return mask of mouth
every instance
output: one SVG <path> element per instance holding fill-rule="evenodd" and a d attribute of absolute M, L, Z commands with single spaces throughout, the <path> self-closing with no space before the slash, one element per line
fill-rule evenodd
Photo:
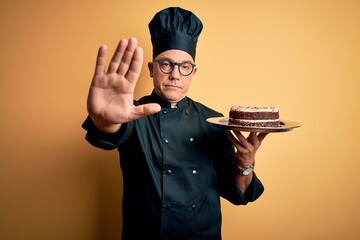
<path fill-rule="evenodd" d="M 166 84 L 165 86 L 164 84 L 165 88 L 172 88 L 181 89 L 181 87 L 176 85 L 168 84 Z"/>

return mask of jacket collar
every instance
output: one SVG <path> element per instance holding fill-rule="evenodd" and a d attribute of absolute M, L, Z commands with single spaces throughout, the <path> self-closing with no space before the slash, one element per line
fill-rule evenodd
<path fill-rule="evenodd" d="M 168 103 L 170 102 L 164 100 L 154 92 L 156 91 L 154 89 L 151 94 L 151 98 L 153 102 L 160 104 L 162 108 L 171 108 L 171 103 Z M 182 108 L 188 106 L 188 98 L 187 96 L 178 102 L 176 106 L 179 108 Z"/>

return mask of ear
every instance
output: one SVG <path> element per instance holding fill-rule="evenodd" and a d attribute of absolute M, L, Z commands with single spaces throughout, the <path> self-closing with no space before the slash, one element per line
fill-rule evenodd
<path fill-rule="evenodd" d="M 153 62 L 148 62 L 148 67 L 150 75 L 150 77 L 153 77 L 153 70 L 154 66 Z"/>
<path fill-rule="evenodd" d="M 195 67 L 192 74 L 194 76 L 195 75 L 197 71 L 197 67 Z"/>

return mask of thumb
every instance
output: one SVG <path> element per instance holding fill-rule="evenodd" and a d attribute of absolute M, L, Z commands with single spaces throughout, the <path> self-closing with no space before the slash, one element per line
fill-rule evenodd
<path fill-rule="evenodd" d="M 161 110 L 161 106 L 159 104 L 155 103 L 148 103 L 150 104 L 145 104 L 137 106 L 134 108 L 132 114 L 131 112 L 130 121 L 135 120 L 149 115 L 154 114 L 160 111 Z"/>

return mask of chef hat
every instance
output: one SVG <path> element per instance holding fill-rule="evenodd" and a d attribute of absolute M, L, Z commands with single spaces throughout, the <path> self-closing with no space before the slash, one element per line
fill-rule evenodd
<path fill-rule="evenodd" d="M 151 36 L 151 40 L 153 47 L 153 60 L 159 54 L 167 50 L 173 49 L 182 50 L 190 54 L 195 61 L 196 50 L 196 46 L 198 38 L 202 30 L 203 26 L 201 20 L 191 12 L 181 8 L 177 7 L 171 7 L 162 10 L 155 15 L 149 24 L 149 28 Z"/>

